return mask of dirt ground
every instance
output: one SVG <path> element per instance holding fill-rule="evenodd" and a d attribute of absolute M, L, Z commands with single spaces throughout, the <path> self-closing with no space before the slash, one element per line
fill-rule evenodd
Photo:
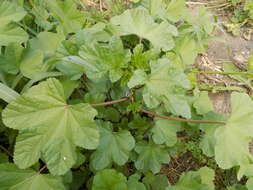
<path fill-rule="evenodd" d="M 206 55 L 210 61 L 214 64 L 212 69 L 216 72 L 217 68 L 222 70 L 222 63 L 225 62 L 231 61 L 237 68 L 242 69 L 246 66 L 249 55 L 253 53 L 253 35 L 250 40 L 246 40 L 241 35 L 236 37 L 226 32 L 220 30 L 216 30 L 214 34 L 218 37 L 224 40 L 224 42 L 218 41 L 213 41 L 210 45 Z M 222 113 L 226 113 L 230 112 L 230 91 L 224 92 L 210 93 L 210 97 L 213 102 L 215 108 L 217 112 Z M 239 82 L 227 76 L 219 76 L 218 79 L 222 78 L 220 82 L 224 82 L 226 84 L 238 85 Z M 200 64 L 202 63 L 197 63 Z"/>
<path fill-rule="evenodd" d="M 218 17 L 220 25 L 216 29 L 213 33 L 213 37 L 220 39 L 218 40 L 212 40 L 207 51 L 204 55 L 200 55 L 196 62 L 196 64 L 199 70 L 208 71 L 220 72 L 224 71 L 223 68 L 223 63 L 229 62 L 230 64 L 234 64 L 240 71 L 244 71 L 247 65 L 247 61 L 249 56 L 253 53 L 253 35 L 251 34 L 248 39 L 245 39 L 244 32 L 248 28 L 241 28 L 241 36 L 235 36 L 231 34 L 233 33 L 228 33 L 222 24 L 227 18 L 222 16 Z M 210 85 L 233 86 L 238 86 L 244 88 L 246 85 L 228 75 L 210 74 L 200 74 L 199 77 L 199 83 L 206 83 Z M 215 110 L 220 113 L 228 113 L 231 111 L 230 100 L 230 95 L 231 91 L 211 92 L 210 91 L 209 96 L 213 103 Z M 214 15 L 218 13 L 217 12 L 213 12 Z M 247 91 L 247 89 L 244 90 Z"/>

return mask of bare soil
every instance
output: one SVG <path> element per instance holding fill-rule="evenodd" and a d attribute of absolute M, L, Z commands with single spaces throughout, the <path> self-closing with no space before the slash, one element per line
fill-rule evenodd
<path fill-rule="evenodd" d="M 249 55 L 253 53 L 253 35 L 251 35 L 251 39 L 247 40 L 242 36 L 234 36 L 231 34 L 226 32 L 225 28 L 221 29 L 216 29 L 213 35 L 222 40 L 215 40 L 211 42 L 207 51 L 205 55 L 202 54 L 202 58 L 197 59 L 197 64 L 199 69 L 206 71 L 214 71 L 223 72 L 223 63 L 230 62 L 235 65 L 238 69 L 243 71 L 246 68 Z M 222 92 L 214 92 L 216 93 L 210 92 L 209 94 L 214 106 L 215 110 L 220 113 L 229 113 L 231 108 L 230 103 L 230 95 L 231 91 L 224 91 Z M 211 74 L 205 74 L 199 76 L 199 82 L 209 83 L 211 85 L 219 85 L 230 86 L 228 85 L 237 86 L 241 86 L 244 85 L 227 75 Z M 203 60 L 203 55 L 204 57 L 205 62 Z"/>

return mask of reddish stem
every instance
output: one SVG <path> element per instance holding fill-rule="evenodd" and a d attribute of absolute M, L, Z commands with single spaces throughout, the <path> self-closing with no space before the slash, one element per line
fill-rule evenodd
<path fill-rule="evenodd" d="M 116 100 L 106 102 L 95 104 L 89 104 L 94 107 L 98 107 L 110 105 L 117 103 L 123 102 L 129 100 L 129 98 L 127 97 L 125 98 L 123 98 Z"/>
<path fill-rule="evenodd" d="M 181 122 L 197 123 L 208 124 L 225 124 L 225 122 L 221 121 L 212 121 L 196 120 L 191 120 L 179 118 L 177 118 L 166 116 L 160 115 L 153 112 L 148 111 L 143 109 L 141 109 L 140 112 L 145 113 L 149 115 L 153 115 L 151 116 L 156 117 L 164 119 L 176 121 Z M 124 97 L 126 98 L 123 98 L 116 100 L 106 102 L 95 104 L 91 104 L 91 106 L 96 107 L 112 105 L 113 104 L 122 102 L 130 100 L 129 99 L 129 97 Z"/>
<path fill-rule="evenodd" d="M 0 149 L 1 149 L 9 156 L 13 158 L 13 156 L 4 146 L 0 145 Z"/>
<path fill-rule="evenodd" d="M 219 121 L 212 121 L 196 120 L 189 120 L 180 118 L 176 118 L 167 116 L 160 115 L 153 112 L 148 111 L 143 109 L 142 109 L 139 111 L 147 114 L 156 117 L 164 119 L 176 121 L 181 122 L 197 123 L 208 124 L 225 124 L 225 122 Z"/>

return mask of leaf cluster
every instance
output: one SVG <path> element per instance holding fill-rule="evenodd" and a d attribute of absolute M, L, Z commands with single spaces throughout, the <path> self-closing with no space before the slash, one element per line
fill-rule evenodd
<path fill-rule="evenodd" d="M 133 1 L 129 9 L 116 8 L 109 11 L 100 10 L 100 15 L 95 16 L 93 11 L 87 11 L 85 4 L 79 1 L 69 0 L 39 0 L 25 1 L 0 0 L 0 110 L 1 114 L 0 131 L 0 147 L 7 156 L 0 152 L 0 190 L 68 190 L 88 189 L 95 190 L 187 190 L 193 189 L 214 190 L 214 172 L 213 168 L 203 167 L 197 171 L 190 171 L 181 175 L 179 181 L 173 185 L 169 184 L 165 175 L 160 174 L 161 168 L 171 160 L 180 141 L 177 134 L 182 131 L 188 134 L 201 134 L 199 147 L 207 157 L 216 161 L 219 167 L 223 169 L 238 168 L 238 179 L 248 176 L 247 188 L 252 189 L 252 168 L 253 158 L 248 149 L 248 144 L 252 140 L 253 102 L 247 94 L 239 93 L 232 93 L 232 114 L 225 116 L 215 113 L 207 92 L 199 90 L 195 75 L 190 72 L 198 54 L 205 51 L 215 24 L 212 15 L 202 7 L 193 15 L 187 8 L 184 0 L 149 0 Z M 184 119 L 185 123 L 158 118 L 153 118 L 140 111 L 144 108 L 158 114 Z M 192 120 L 204 121 L 221 121 L 220 124 L 210 124 L 191 123 Z M 124 101 L 113 102 L 124 97 Z"/>

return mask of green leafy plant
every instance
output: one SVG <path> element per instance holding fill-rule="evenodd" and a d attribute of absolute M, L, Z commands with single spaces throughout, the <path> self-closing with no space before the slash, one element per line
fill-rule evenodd
<path fill-rule="evenodd" d="M 241 34 L 240 30 L 243 26 L 247 25 L 249 36 L 252 32 L 251 27 L 252 29 L 253 13 L 253 1 L 251 0 L 232 0 L 228 2 L 228 4 L 231 11 L 232 9 L 233 15 L 232 17 L 231 17 L 229 22 L 224 23 L 225 26 L 230 33 L 231 31 L 233 35 L 237 36 Z M 247 39 L 249 38 L 247 34 L 244 34 L 245 38 Z"/>
<path fill-rule="evenodd" d="M 76 190 L 80 189 L 103 190 L 196 190 L 215 190 L 214 175 L 216 168 L 227 170 L 237 168 L 238 185 L 252 190 L 252 166 L 253 158 L 248 149 L 252 139 L 253 113 L 253 101 L 246 93 L 233 92 L 231 96 L 232 113 L 225 116 L 215 112 L 207 92 L 199 90 L 192 70 L 196 57 L 206 49 L 215 25 L 212 15 L 203 7 L 197 10 L 197 14 L 193 15 L 187 8 L 184 0 L 143 0 L 128 2 L 121 1 L 115 4 L 111 1 L 100 4 L 100 10 L 94 11 L 82 1 L 72 0 L 40 0 L 22 1 L 0 0 L 0 113 L 0 190 L 7 190 L 52 190 Z M 169 183 L 166 176 L 160 172 L 179 156 L 182 150 L 192 152 L 193 156 L 208 159 L 214 162 L 196 171 L 184 171 L 177 182 Z M 179 135 L 183 133 L 188 137 L 196 135 L 198 142 L 182 140 Z M 248 178 L 247 184 L 238 182 L 244 176 Z M 180 150 L 180 144 L 188 144 Z M 237 186 L 231 186 L 231 190 Z"/>

